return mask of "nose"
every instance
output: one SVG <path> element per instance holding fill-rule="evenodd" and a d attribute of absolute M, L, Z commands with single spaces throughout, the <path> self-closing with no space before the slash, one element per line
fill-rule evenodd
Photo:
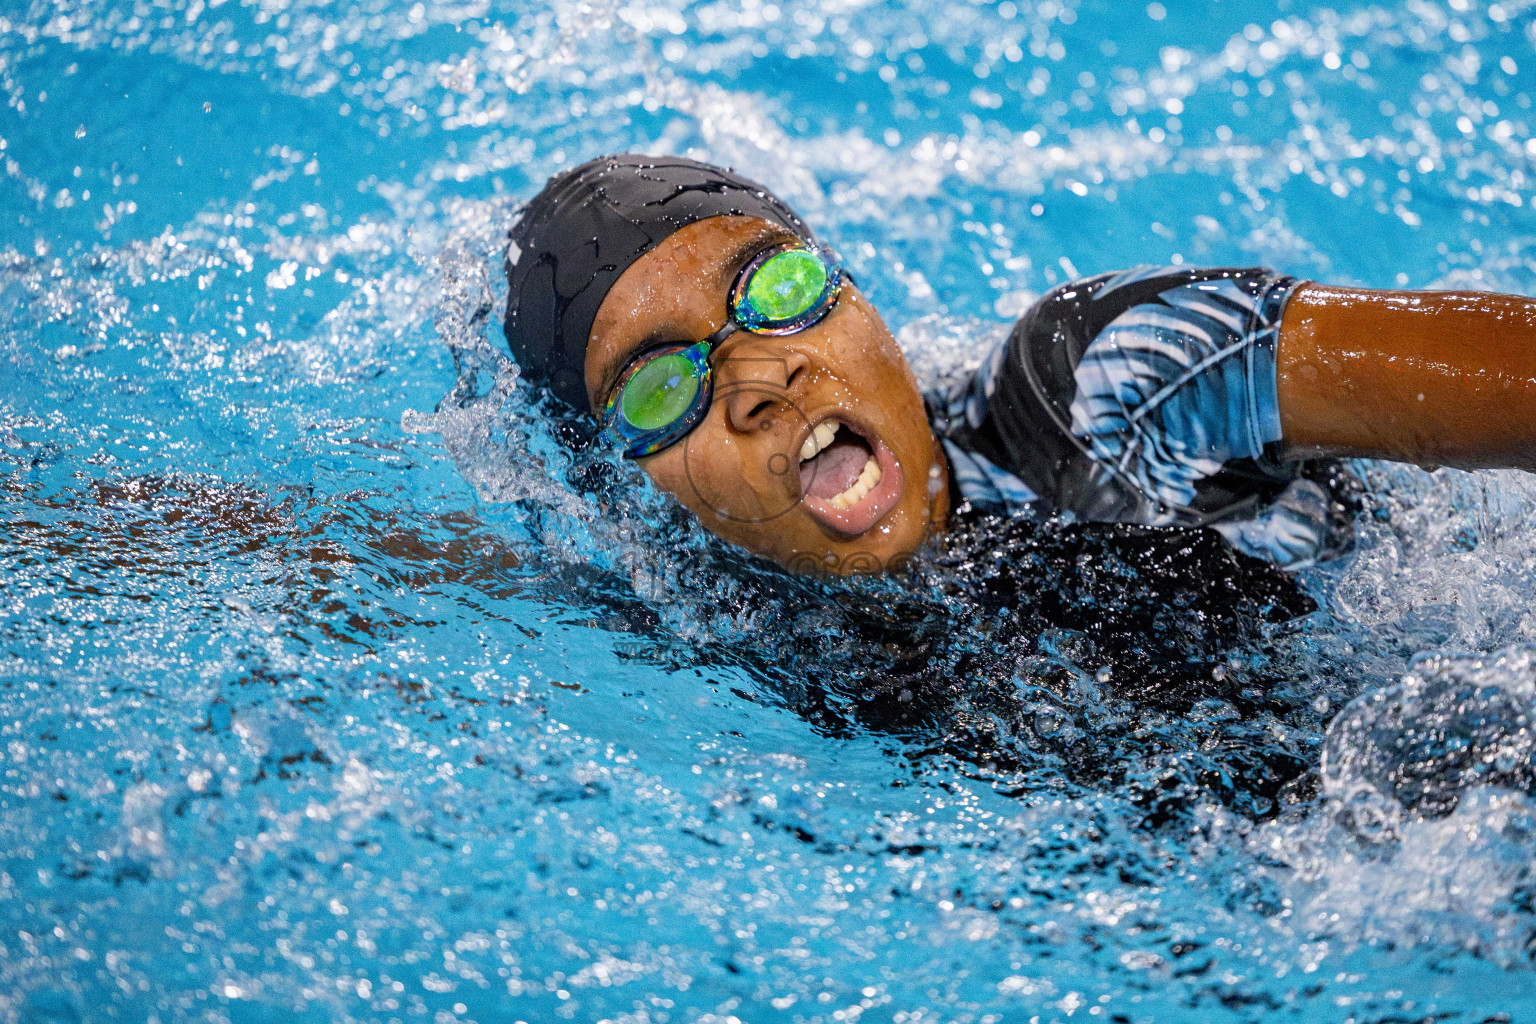
<path fill-rule="evenodd" d="M 771 427 L 778 412 L 797 404 L 809 358 L 794 345 L 741 332 L 742 340 L 716 356 L 713 366 L 717 399 L 723 403 L 729 423 L 734 430 L 744 433 L 763 431 Z"/>

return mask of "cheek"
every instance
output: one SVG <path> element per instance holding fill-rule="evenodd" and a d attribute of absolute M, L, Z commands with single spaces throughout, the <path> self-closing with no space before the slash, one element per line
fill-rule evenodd
<path fill-rule="evenodd" d="M 907 458 L 915 457 L 928 446 L 931 434 L 917 381 L 894 338 L 881 322 L 861 309 L 856 311 L 859 316 L 831 339 L 827 351 L 827 368 L 838 380 L 845 383 L 856 400 L 873 404 L 878 427 L 886 433 L 885 440 Z"/>
<path fill-rule="evenodd" d="M 642 467 L 657 487 L 673 495 L 718 533 L 733 515 L 750 516 L 758 505 L 770 500 L 780 507 L 783 503 L 783 483 L 778 478 L 768 479 L 758 464 L 765 456 L 752 444 L 732 436 L 718 421 L 723 412 L 717 406 L 705 421 L 682 441 L 643 462 Z M 727 514 L 724 522 L 715 512 L 722 508 Z"/>
<path fill-rule="evenodd" d="M 660 453 L 640 460 L 640 465 L 658 489 L 682 499 L 687 504 L 686 484 L 687 470 L 681 447 L 675 445 Z"/>
<path fill-rule="evenodd" d="M 833 336 L 829 354 L 839 371 L 851 374 L 853 379 L 870 379 L 884 385 L 899 379 L 915 391 L 915 381 L 895 339 L 880 321 L 862 303 L 852 309 L 846 322 L 841 324 Z"/>
<path fill-rule="evenodd" d="M 656 487 L 672 495 L 695 515 L 702 526 L 723 539 L 764 556 L 782 560 L 786 552 L 806 548 L 824 552 L 832 542 L 825 538 L 798 501 L 798 476 L 789 484 L 782 473 L 772 474 L 762 469 L 761 460 L 773 457 L 774 452 L 731 436 L 727 430 L 704 430 L 713 423 L 713 415 L 688 439 L 640 463 Z"/>

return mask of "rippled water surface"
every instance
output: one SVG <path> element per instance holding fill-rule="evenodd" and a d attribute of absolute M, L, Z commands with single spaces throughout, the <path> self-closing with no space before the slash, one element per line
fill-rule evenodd
<path fill-rule="evenodd" d="M 1052 283 L 1143 262 L 1265 263 L 1302 276 L 1364 284 L 1536 291 L 1536 4 L 1523 0 L 1345 4 L 1209 2 L 426 3 L 299 0 L 10 0 L 0 13 L 0 871 L 0 1019 L 11 1021 L 943 1021 L 1536 1021 L 1536 785 L 1529 720 L 1536 714 L 1536 487 L 1529 476 L 1361 466 L 1353 553 L 1287 581 L 1195 534 L 969 524 L 897 582 L 797 582 L 722 548 L 624 466 L 563 451 L 502 354 L 498 246 L 520 203 L 553 171 L 606 150 L 680 151 L 733 166 L 781 191 L 841 250 L 928 380 L 954 373 Z"/>

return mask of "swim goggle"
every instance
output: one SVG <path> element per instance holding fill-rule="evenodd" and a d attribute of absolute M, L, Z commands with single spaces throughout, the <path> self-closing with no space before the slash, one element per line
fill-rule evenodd
<path fill-rule="evenodd" d="M 829 253 L 801 242 L 774 245 L 753 257 L 740 271 L 729 293 L 726 324 L 703 341 L 669 343 L 651 349 L 629 363 L 610 392 L 602 418 L 606 435 L 624 446 L 625 457 L 635 458 L 653 454 L 680 440 L 706 416 L 712 397 L 711 353 L 727 338 L 739 330 L 761 335 L 787 335 L 802 331 L 822 319 L 836 303 L 846 273 Z"/>

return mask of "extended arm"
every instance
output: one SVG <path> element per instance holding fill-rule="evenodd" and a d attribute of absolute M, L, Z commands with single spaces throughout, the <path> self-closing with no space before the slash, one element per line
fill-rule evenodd
<path fill-rule="evenodd" d="M 1291 297 L 1283 316 L 1277 354 L 1279 399 L 1284 440 L 1290 455 L 1332 454 L 1471 468 L 1512 467 L 1536 471 L 1536 299 L 1490 293 L 1386 291 L 1306 284 Z"/>

